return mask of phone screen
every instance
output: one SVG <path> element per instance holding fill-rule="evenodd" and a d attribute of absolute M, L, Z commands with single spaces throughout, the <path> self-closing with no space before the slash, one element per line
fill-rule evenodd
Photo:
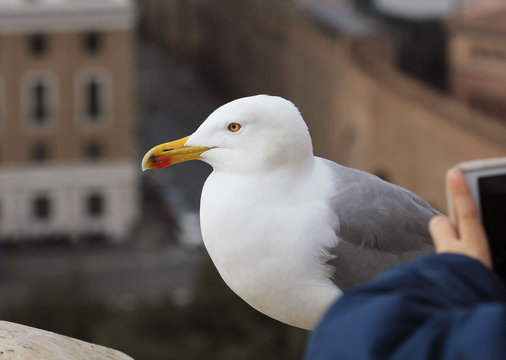
<path fill-rule="evenodd" d="M 506 282 L 506 175 L 500 175 L 481 177 L 478 179 L 478 183 L 482 214 L 482 221 L 490 243 L 491 252 L 493 257 L 494 269 Z"/>

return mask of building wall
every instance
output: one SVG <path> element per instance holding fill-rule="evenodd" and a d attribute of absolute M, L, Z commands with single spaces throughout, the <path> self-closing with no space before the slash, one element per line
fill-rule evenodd
<path fill-rule="evenodd" d="M 183 59 L 189 60 L 193 60 L 195 55 L 194 51 L 201 35 L 197 21 L 200 11 L 199 0 L 141 0 L 142 14 L 140 29 L 146 33 L 157 39 L 171 50 L 174 54 Z"/>
<path fill-rule="evenodd" d="M 3 111 L 4 117 L 0 132 L 0 159 L 2 164 L 26 164 L 30 155 L 30 149 L 39 142 L 44 142 L 50 148 L 50 162 L 68 162 L 83 161 L 83 145 L 92 140 L 96 140 L 103 146 L 105 158 L 112 160 L 124 160 L 132 158 L 132 150 L 135 110 L 132 91 L 133 87 L 132 33 L 128 31 L 112 31 L 100 33 L 103 37 L 103 51 L 93 56 L 84 54 L 81 47 L 83 33 L 47 33 L 47 54 L 39 58 L 31 55 L 28 50 L 29 34 L 12 34 L 0 36 L 0 49 L 1 53 L 0 72 L 4 101 Z M 105 80 L 106 100 L 104 121 L 96 125 L 89 125 L 82 121 L 79 105 L 82 98 L 78 86 L 81 76 L 86 74 L 97 74 Z M 38 127 L 30 124 L 26 114 L 28 108 L 26 92 L 26 86 L 30 78 L 39 74 L 46 75 L 50 80 L 52 111 L 52 121 L 45 126 Z"/>
<path fill-rule="evenodd" d="M 86 15 L 78 12 L 59 17 L 59 27 L 50 22 L 45 32 L 43 25 L 35 34 L 28 28 L 31 22 L 25 16 L 34 16 L 34 20 L 42 21 L 51 10 L 40 5 L 40 18 L 20 6 L 18 15 L 25 21 L 24 26 L 15 27 L 5 18 L 0 19 L 0 141 L 0 241 L 18 241 L 60 237 L 78 239 L 88 235 L 102 235 L 117 241 L 125 240 L 138 217 L 139 201 L 139 165 L 134 161 L 135 141 L 135 103 L 133 94 L 134 58 L 134 34 L 130 16 L 134 10 L 124 1 L 116 12 L 106 11 L 112 23 L 100 22 L 100 16 Z M 32 87 L 39 77 L 48 85 L 42 97 L 48 99 L 50 119 L 43 124 L 34 124 L 31 115 L 36 97 Z M 85 85 L 95 80 L 99 85 L 96 91 L 101 108 L 94 120 L 83 109 L 88 97 L 84 96 Z M 97 34 L 98 47 L 96 52 L 85 50 L 84 39 L 91 33 Z M 40 54 L 31 45 L 35 35 L 44 38 Z M 78 16 L 78 22 L 72 23 L 72 16 Z"/>
<path fill-rule="evenodd" d="M 348 117 L 350 127 L 363 126 L 357 132 L 362 135 L 358 144 L 352 146 L 352 154 L 360 154 L 351 160 L 366 170 L 383 172 L 392 181 L 412 189 L 443 211 L 446 207 L 443 178 L 446 170 L 458 162 L 487 157 L 506 156 L 506 127 L 494 119 L 473 111 L 468 106 L 450 97 L 427 88 L 400 73 L 388 62 L 377 56 L 378 51 L 374 49 L 377 43 L 364 41 L 360 43 L 352 55 L 353 66 L 350 66 L 351 82 L 357 86 L 357 93 L 344 92 L 342 109 L 348 106 L 353 110 Z"/>
<path fill-rule="evenodd" d="M 200 1 L 192 11 L 200 15 L 198 22 L 201 43 L 190 51 L 197 54 L 195 66 L 209 80 L 231 97 L 265 93 L 284 96 L 296 104 L 307 122 L 312 136 L 315 154 L 354 167 L 377 173 L 391 181 L 415 191 L 441 210 L 446 208 L 444 189 L 444 172 L 458 161 L 506 155 L 506 128 L 494 119 L 472 111 L 459 101 L 425 87 L 405 76 L 393 67 L 391 59 L 392 47 L 385 34 L 378 30 L 376 35 L 356 37 L 331 37 L 315 28 L 289 1 L 222 1 Z"/>
<path fill-rule="evenodd" d="M 3 168 L 0 172 L 0 202 L 1 211 L 0 224 L 3 241 L 16 241 L 29 238 L 34 240 L 57 236 L 61 236 L 77 240 L 82 236 L 104 234 L 115 240 L 124 240 L 131 230 L 138 215 L 134 204 L 138 204 L 137 193 L 137 175 L 138 169 L 129 162 L 116 162 L 100 165 L 66 165 L 14 168 Z M 50 201 L 47 218 L 41 220 L 34 212 L 33 202 L 40 197 L 47 197 Z M 100 212 L 95 217 L 89 212 L 88 198 L 96 193 L 103 199 Z"/>
<path fill-rule="evenodd" d="M 506 27 L 503 20 L 506 15 L 506 9 L 503 4 L 501 11 L 497 10 L 491 13 L 480 14 L 480 16 L 472 15 L 456 17 L 451 23 L 450 30 L 450 56 L 452 91 L 457 96 L 479 110 L 484 111 L 506 123 L 506 105 L 504 101 L 506 94 Z"/>

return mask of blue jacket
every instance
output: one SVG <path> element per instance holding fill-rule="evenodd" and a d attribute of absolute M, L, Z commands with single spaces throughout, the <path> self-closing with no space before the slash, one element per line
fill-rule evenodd
<path fill-rule="evenodd" d="M 477 261 L 461 255 L 450 254 L 428 256 L 386 272 L 373 281 L 349 291 L 336 301 L 322 318 L 312 334 L 306 352 L 306 360 L 351 359 L 355 360 L 370 359 L 414 360 L 423 359 L 435 360 L 440 359 L 506 359 L 506 289 L 500 278 Z"/>

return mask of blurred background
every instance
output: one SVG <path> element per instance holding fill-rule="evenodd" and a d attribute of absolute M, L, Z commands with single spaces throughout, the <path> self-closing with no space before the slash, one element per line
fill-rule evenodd
<path fill-rule="evenodd" d="M 121 350 L 137 359 L 293 359 L 302 357 L 307 332 L 287 327 L 254 311 L 222 284 L 202 245 L 198 216 L 201 187 L 211 169 L 202 162 L 189 162 L 159 171 L 140 172 L 142 155 L 154 145 L 191 134 L 212 110 L 233 98 L 263 93 L 282 96 L 297 104 L 309 126 L 316 154 L 372 173 L 415 191 L 445 213 L 443 177 L 447 168 L 460 161 L 506 154 L 506 4 L 500 0 L 139 0 L 0 0 L 0 318 L 61 333 Z"/>

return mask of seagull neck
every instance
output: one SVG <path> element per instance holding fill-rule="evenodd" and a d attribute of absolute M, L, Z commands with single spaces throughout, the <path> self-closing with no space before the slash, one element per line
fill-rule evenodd
<path fill-rule="evenodd" d="M 280 173 L 289 174 L 297 174 L 303 172 L 309 172 L 313 170 L 315 166 L 315 159 L 313 155 L 309 158 L 304 159 L 304 161 L 290 162 L 289 164 L 278 166 L 268 171 L 274 174 Z"/>
<path fill-rule="evenodd" d="M 276 177 L 282 176 L 283 177 L 299 177 L 303 174 L 308 174 L 312 172 L 315 166 L 315 161 L 313 156 L 309 157 L 311 158 L 307 158 L 302 161 L 294 161 L 279 163 L 275 165 L 264 167 L 261 171 L 262 175 L 269 177 L 269 176 Z"/>
<path fill-rule="evenodd" d="M 262 176 L 283 174 L 288 175 L 292 174 L 294 175 L 303 172 L 311 172 L 315 166 L 315 156 L 305 157 L 306 158 L 290 161 L 268 161 L 250 162 L 236 163 L 231 166 L 230 164 L 224 164 L 217 162 L 208 162 L 212 165 L 214 173 L 237 175 L 241 176 L 246 175 L 246 176 L 262 174 Z"/>
<path fill-rule="evenodd" d="M 296 166 L 282 166 L 270 169 L 258 170 L 254 172 L 235 173 L 218 171 L 216 174 L 217 178 L 224 179 L 230 189 L 237 186 L 241 194 L 245 189 L 249 189 L 251 194 L 255 194 L 255 198 L 260 198 L 264 195 L 268 197 L 264 201 L 275 201 L 280 195 L 283 199 L 287 199 L 285 194 L 295 192 L 288 197 L 294 199 L 304 193 L 299 190 L 311 183 L 309 179 L 313 178 L 315 166 L 314 161 Z M 269 192 L 264 190 L 269 188 Z"/>

